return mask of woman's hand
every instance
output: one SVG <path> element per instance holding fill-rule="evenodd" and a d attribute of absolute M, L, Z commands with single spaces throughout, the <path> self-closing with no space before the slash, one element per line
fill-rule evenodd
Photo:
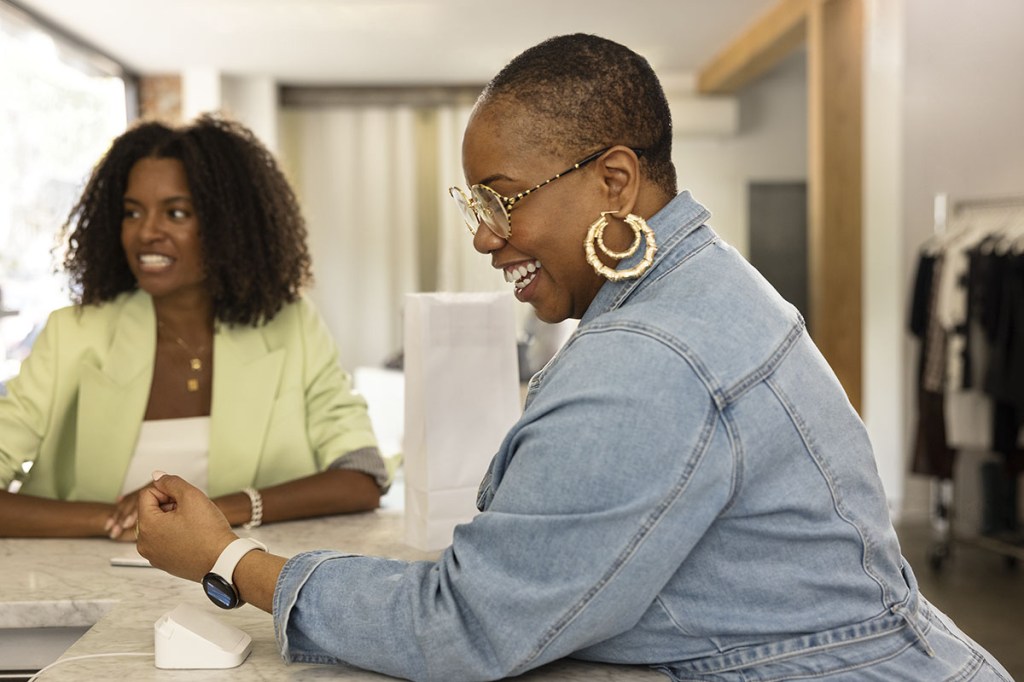
<path fill-rule="evenodd" d="M 127 542 L 135 542 L 137 538 L 135 533 L 138 516 L 138 501 L 140 493 L 147 488 L 152 487 L 152 482 L 130 493 L 120 496 L 114 506 L 114 510 L 106 522 L 105 529 L 111 539 Z"/>
<path fill-rule="evenodd" d="M 154 472 L 154 484 L 139 491 L 138 520 L 138 550 L 152 565 L 176 576 L 198 582 L 208 573 L 225 547 L 237 538 L 223 514 L 204 493 L 177 476 Z"/>

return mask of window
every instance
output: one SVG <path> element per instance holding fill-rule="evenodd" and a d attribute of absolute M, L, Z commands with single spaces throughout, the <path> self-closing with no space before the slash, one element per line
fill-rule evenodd
<path fill-rule="evenodd" d="M 51 31 L 25 13 L 0 2 L 0 100 L 0 383 L 14 374 L 50 311 L 69 302 L 65 278 L 56 273 L 61 256 L 56 237 L 93 166 L 112 140 L 125 129 L 128 117 L 126 93 L 134 83 L 118 64 Z"/>

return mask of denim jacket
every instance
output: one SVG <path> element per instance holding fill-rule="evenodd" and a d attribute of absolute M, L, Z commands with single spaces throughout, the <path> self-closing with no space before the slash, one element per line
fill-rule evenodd
<path fill-rule="evenodd" d="M 409 562 L 320 551 L 289 559 L 278 581 L 274 602 L 275 629 L 286 660 L 351 664 L 410 679 L 449 680 L 493 679 L 517 674 L 561 657 L 653 666 L 676 680 L 881 679 L 969 679 L 990 664 L 985 653 L 919 596 L 911 569 L 903 562 L 865 428 L 805 329 L 803 320 L 743 258 L 705 225 L 709 213 L 684 191 L 649 221 L 659 245 L 654 266 L 636 280 L 606 282 L 563 349 L 531 380 L 523 415 L 505 437 L 481 486 L 478 517 L 456 529 L 453 542 L 436 562 Z"/>

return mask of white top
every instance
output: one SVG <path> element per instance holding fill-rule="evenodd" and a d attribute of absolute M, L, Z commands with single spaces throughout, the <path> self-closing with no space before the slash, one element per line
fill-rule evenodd
<path fill-rule="evenodd" d="M 208 466 L 210 417 L 193 417 L 173 419 L 143 421 L 134 453 L 123 482 L 121 493 L 126 494 L 135 491 L 152 481 L 152 474 L 155 469 L 180 476 L 206 493 L 208 485 Z"/>

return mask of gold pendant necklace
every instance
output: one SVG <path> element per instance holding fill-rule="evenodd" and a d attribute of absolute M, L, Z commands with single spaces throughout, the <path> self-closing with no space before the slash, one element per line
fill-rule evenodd
<path fill-rule="evenodd" d="M 182 338 L 173 334 L 170 334 L 178 345 L 184 350 L 188 356 L 188 363 L 190 371 L 197 376 L 190 376 L 186 378 L 186 390 L 191 393 L 199 391 L 200 385 L 198 373 L 202 372 L 203 364 L 200 355 L 206 350 L 205 346 L 201 346 L 197 349 L 193 350 Z M 162 321 L 158 321 L 158 327 L 166 331 Z"/>

